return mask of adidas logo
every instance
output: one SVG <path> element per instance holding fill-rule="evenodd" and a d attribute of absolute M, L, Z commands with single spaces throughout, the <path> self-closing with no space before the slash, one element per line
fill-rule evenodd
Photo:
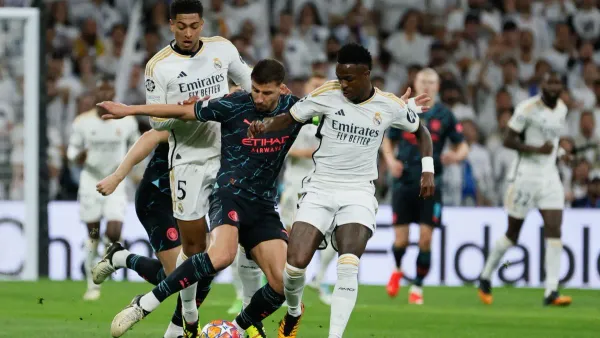
<path fill-rule="evenodd" d="M 187 76 L 187 75 L 186 73 L 182 71 L 178 76 L 177 78 L 182 78 Z"/>
<path fill-rule="evenodd" d="M 344 116 L 345 116 L 345 114 L 343 110 L 340 110 L 336 112 L 335 115 Z"/>

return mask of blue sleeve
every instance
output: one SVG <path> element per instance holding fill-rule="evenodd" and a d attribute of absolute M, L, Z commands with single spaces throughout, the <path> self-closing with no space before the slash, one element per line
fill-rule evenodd
<path fill-rule="evenodd" d="M 447 113 L 449 117 L 449 124 L 447 132 L 447 137 L 450 139 L 451 143 L 455 145 L 463 142 L 464 140 L 464 136 L 462 130 L 462 126 L 456 119 L 454 115 L 451 111 L 448 111 Z"/>
<path fill-rule="evenodd" d="M 224 121 L 226 116 L 230 115 L 231 111 L 234 106 L 239 104 L 237 99 L 239 95 L 231 94 L 223 97 L 201 102 L 197 102 L 194 107 L 196 119 L 201 122 L 213 121 L 220 123 Z"/>
<path fill-rule="evenodd" d="M 391 140 L 395 141 L 399 141 L 400 140 L 402 135 L 402 131 L 399 129 L 391 127 L 391 128 L 388 129 L 386 135 L 384 136 Z"/>

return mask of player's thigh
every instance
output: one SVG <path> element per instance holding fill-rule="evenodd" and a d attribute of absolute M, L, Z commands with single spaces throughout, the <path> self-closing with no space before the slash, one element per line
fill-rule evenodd
<path fill-rule="evenodd" d="M 336 227 L 334 233 L 336 246 L 335 247 L 340 255 L 347 254 L 352 254 L 360 258 L 364 252 L 368 241 L 373 233 L 371 229 L 363 224 L 357 223 L 346 223 Z"/>
<path fill-rule="evenodd" d="M 505 203 L 504 201 L 505 208 L 509 216 L 518 219 L 524 219 L 528 213 L 535 205 L 535 198 L 539 189 L 539 184 L 536 182 L 532 182 L 517 180 L 508 185 L 505 197 Z"/>
<path fill-rule="evenodd" d="M 173 216 L 171 198 L 167 195 L 161 192 L 155 186 L 148 186 L 142 183 L 136 192 L 135 207 L 138 218 L 148 235 L 150 243 L 155 253 L 159 253 L 181 247 L 180 235 L 177 222 Z"/>
<path fill-rule="evenodd" d="M 79 210 L 79 215 L 82 222 L 87 224 L 94 223 L 99 223 L 102 217 L 102 212 L 103 208 L 104 200 L 101 195 L 96 192 L 81 192 L 78 194 Z"/>
<path fill-rule="evenodd" d="M 192 221 L 202 219 L 208 213 L 209 207 L 209 197 L 211 193 L 215 178 L 215 167 L 218 171 L 218 167 L 214 160 L 210 160 L 206 164 L 202 165 L 188 164 L 177 166 L 172 169 L 170 179 L 173 203 L 173 215 L 177 220 L 186 221 Z"/>
<path fill-rule="evenodd" d="M 416 188 L 409 185 L 400 185 L 402 186 L 395 187 L 392 193 L 392 209 L 393 213 L 392 222 L 394 226 L 406 227 L 410 224 L 419 222 L 419 207 L 418 209 L 419 192 Z"/>

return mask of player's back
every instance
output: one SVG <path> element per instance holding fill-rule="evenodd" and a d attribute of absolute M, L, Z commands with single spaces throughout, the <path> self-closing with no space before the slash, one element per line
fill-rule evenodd
<path fill-rule="evenodd" d="M 561 134 L 565 128 L 566 122 L 567 108 L 562 100 L 558 100 L 556 107 L 552 109 L 545 105 L 539 95 L 524 101 L 517 106 L 514 114 L 509 122 L 508 126 L 520 133 L 525 144 L 536 147 L 540 147 L 547 142 L 551 142 L 554 146 L 552 153 L 548 155 L 544 154 L 530 154 L 520 153 L 515 160 L 507 178 L 510 180 L 514 179 L 516 175 L 524 175 L 533 178 L 540 178 L 546 175 L 558 175 L 558 170 L 556 165 L 558 146 Z"/>
<path fill-rule="evenodd" d="M 116 169 L 127 152 L 128 146 L 137 140 L 139 134 L 137 122 L 134 117 L 128 117 L 118 120 L 102 120 L 95 109 L 89 111 L 81 114 L 73 121 L 73 133 L 71 136 L 69 147 L 74 147 L 87 151 L 87 157 L 83 168 L 81 180 L 86 182 L 89 181 L 97 183 L 102 178 L 107 176 Z"/>
<path fill-rule="evenodd" d="M 170 45 L 164 48 L 159 52 L 147 63 L 145 72 L 146 84 L 147 104 L 158 103 L 176 104 L 195 96 L 217 98 L 228 94 L 228 65 L 234 61 L 240 62 L 236 48 L 227 40 L 220 37 L 201 38 L 202 46 L 200 50 L 193 55 L 183 55 L 179 53 Z M 172 133 L 169 138 L 170 150 L 169 160 L 171 166 L 190 163 L 203 164 L 209 159 L 218 157 L 220 152 L 220 127 L 218 123 L 211 122 L 201 123 L 194 121 L 185 122 L 173 119 L 165 119 L 151 118 L 151 125 L 158 130 L 168 130 Z"/>
<path fill-rule="evenodd" d="M 419 118 L 414 113 L 406 111 L 404 102 L 392 94 L 383 92 L 375 88 L 374 93 L 369 99 L 359 104 L 354 104 L 344 97 L 338 81 L 329 81 L 298 102 L 291 110 L 292 116 L 299 121 L 304 121 L 311 115 L 316 115 L 322 117 L 317 130 L 317 136 L 320 140 L 319 146 L 313 155 L 315 166 L 311 179 L 333 182 L 354 183 L 360 184 L 374 180 L 378 178 L 377 161 L 379 148 L 381 144 L 385 130 L 393 123 L 398 123 L 406 125 L 405 121 L 409 120 L 411 132 L 417 130 Z"/>

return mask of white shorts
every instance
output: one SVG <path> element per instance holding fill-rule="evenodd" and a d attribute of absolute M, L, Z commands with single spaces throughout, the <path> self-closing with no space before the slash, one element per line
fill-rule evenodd
<path fill-rule="evenodd" d="M 298 201 L 300 194 L 301 186 L 297 185 L 292 185 L 286 184 L 285 188 L 281 195 L 279 206 L 281 210 L 281 217 L 282 221 L 287 228 L 292 226 L 297 212 L 298 206 Z"/>
<path fill-rule="evenodd" d="M 114 193 L 108 196 L 103 196 L 97 191 L 87 191 L 78 193 L 80 220 L 86 224 L 100 222 L 103 217 L 107 221 L 116 221 L 123 222 L 125 216 L 125 212 L 127 204 L 127 198 L 125 193 L 118 190 Z"/>
<path fill-rule="evenodd" d="M 170 177 L 170 185 L 172 194 L 173 206 L 173 215 L 177 220 L 190 221 L 201 219 L 208 213 L 209 207 L 209 197 L 212 191 L 220 165 L 220 158 L 215 158 L 207 161 L 204 165 L 186 164 L 176 166 L 171 170 Z"/>
<path fill-rule="evenodd" d="M 305 181 L 298 204 L 298 209 L 295 221 L 308 223 L 318 228 L 323 235 L 327 235 L 328 232 L 337 226 L 352 223 L 356 223 L 361 224 L 368 228 L 374 233 L 376 226 L 376 215 L 378 207 L 378 203 L 374 195 L 375 191 L 374 185 L 369 183 L 361 186 L 348 187 L 348 185 L 340 184 L 333 185 L 330 183 L 314 182 L 314 178 L 308 182 Z"/>
<path fill-rule="evenodd" d="M 525 178 L 518 178 L 513 182 L 508 185 L 505 197 L 505 207 L 509 216 L 518 219 L 524 219 L 531 209 L 546 210 L 560 210 L 564 209 L 565 199 L 564 188 L 558 176 L 546 179 L 538 179 L 534 180 Z"/>

